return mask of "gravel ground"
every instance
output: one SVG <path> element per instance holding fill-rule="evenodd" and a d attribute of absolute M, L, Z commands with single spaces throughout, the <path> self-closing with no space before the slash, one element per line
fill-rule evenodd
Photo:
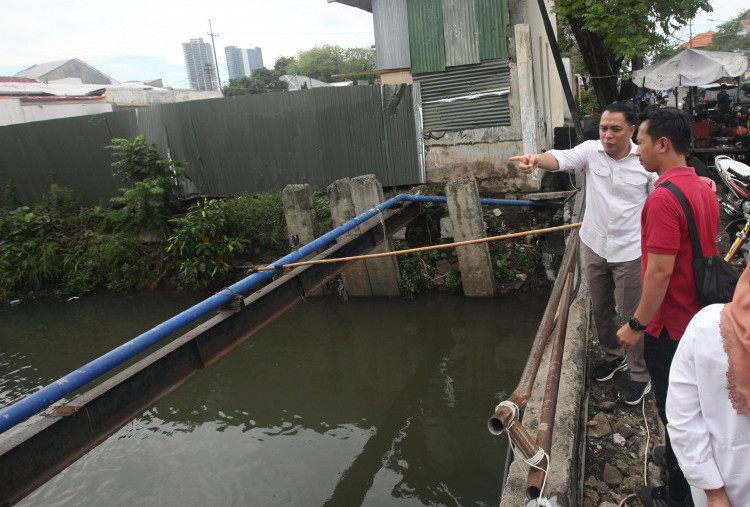
<path fill-rule="evenodd" d="M 638 406 L 630 406 L 618 401 L 617 396 L 628 380 L 628 372 L 618 372 L 613 379 L 602 383 L 589 380 L 588 393 L 584 496 L 583 507 L 620 505 L 625 498 L 637 493 L 640 486 L 644 485 L 644 458 L 648 456 L 646 472 L 649 485 L 658 486 L 663 484 L 663 472 L 651 459 L 652 448 L 663 443 L 663 427 L 658 419 L 653 394 L 649 393 Z M 602 353 L 595 338 L 590 335 L 587 357 L 589 371 L 602 360 Z M 631 497 L 622 505 L 637 506 L 643 505 L 636 497 Z"/>

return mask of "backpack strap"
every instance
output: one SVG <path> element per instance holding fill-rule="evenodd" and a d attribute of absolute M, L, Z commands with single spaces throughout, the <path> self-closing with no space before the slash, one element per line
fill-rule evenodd
<path fill-rule="evenodd" d="M 684 194 L 677 185 L 668 180 L 658 186 L 668 189 L 676 197 L 686 216 L 693 252 L 694 259 L 703 258 L 703 254 L 692 210 Z"/>

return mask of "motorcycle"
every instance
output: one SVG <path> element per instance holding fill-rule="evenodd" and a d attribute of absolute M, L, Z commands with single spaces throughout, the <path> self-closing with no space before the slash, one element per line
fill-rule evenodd
<path fill-rule="evenodd" d="M 724 155 L 720 155 L 715 158 L 715 167 L 726 188 L 719 200 L 721 208 L 732 220 L 725 228 L 731 238 L 735 238 L 731 247 L 725 257 L 725 261 L 731 262 L 740 251 L 747 266 L 750 244 L 748 240 L 750 236 L 750 166 Z"/>

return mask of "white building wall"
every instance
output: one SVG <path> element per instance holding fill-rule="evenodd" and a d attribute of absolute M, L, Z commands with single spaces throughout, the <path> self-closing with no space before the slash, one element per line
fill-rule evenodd
<path fill-rule="evenodd" d="M 539 8 L 537 0 L 525 0 L 526 20 L 529 26 L 531 35 L 531 49 L 535 94 L 537 101 L 537 129 L 539 141 L 539 150 L 552 147 L 554 127 L 562 126 L 564 121 L 563 92 L 553 55 L 550 49 L 543 20 Z M 550 0 L 545 0 L 551 25 L 556 31 L 556 16 L 551 12 L 554 2 Z"/>
<path fill-rule="evenodd" d="M 220 98 L 224 95 L 219 91 L 171 90 L 162 90 L 158 89 L 146 90 L 121 89 L 117 90 L 107 90 L 106 94 L 101 99 L 94 101 L 63 101 L 25 102 L 18 98 L 0 98 L 0 126 L 78 116 L 111 112 L 118 109 L 196 100 Z"/>
<path fill-rule="evenodd" d="M 34 103 L 25 103 L 18 99 L 0 99 L 0 126 L 55 119 L 77 116 L 105 113 L 113 111 L 113 104 L 102 102 L 64 103 L 56 102 Z"/>

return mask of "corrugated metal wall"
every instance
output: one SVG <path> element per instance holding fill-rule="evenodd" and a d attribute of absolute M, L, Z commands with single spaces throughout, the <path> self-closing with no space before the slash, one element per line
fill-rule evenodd
<path fill-rule="evenodd" d="M 423 128 L 425 132 L 510 125 L 510 113 L 508 97 L 510 82 L 510 69 L 508 60 L 492 60 L 475 65 L 449 68 L 445 72 L 416 76 L 414 80 L 419 83 L 423 108 Z"/>
<path fill-rule="evenodd" d="M 135 129 L 135 118 L 132 111 L 122 111 L 90 116 L 83 116 L 0 127 L 0 184 L 3 188 L 10 181 L 16 190 L 22 204 L 32 204 L 37 202 L 43 193 L 48 191 L 52 183 L 75 189 L 76 195 L 90 205 L 106 204 L 111 196 L 116 195 L 120 184 L 112 175 L 111 163 L 113 159 L 110 151 L 104 149 L 111 139 L 131 136 Z"/>
<path fill-rule="evenodd" d="M 412 66 L 411 70 L 412 74 L 438 72 L 445 69 L 445 45 L 443 29 L 443 19 L 442 0 L 407 0 L 407 5 L 409 32 L 409 43 Z"/>
<path fill-rule="evenodd" d="M 446 67 L 459 66 L 495 59 L 504 59 L 509 57 L 509 39 L 511 31 L 509 20 L 509 0 L 407 0 L 407 10 L 409 29 L 409 42 L 412 66 L 411 70 L 412 74 L 430 73 L 443 71 Z M 390 31 L 385 35 L 376 34 L 376 43 L 381 45 L 381 40 L 388 39 Z"/>
<path fill-rule="evenodd" d="M 509 16 L 509 0 L 475 0 L 477 21 L 479 30 L 479 53 L 481 61 L 510 57 L 509 39 L 511 31 Z"/>
<path fill-rule="evenodd" d="M 443 28 L 445 40 L 446 67 L 458 66 L 479 63 L 479 43 L 475 4 L 475 0 L 443 0 Z"/>
<path fill-rule="evenodd" d="M 320 190 L 338 178 L 374 173 L 385 187 L 422 183 L 417 150 L 417 137 L 410 86 L 328 88 L 168 104 L 99 115 L 0 127 L 0 186 L 12 182 L 24 204 L 36 203 L 52 182 L 72 188 L 84 204 L 106 204 L 109 198 L 117 194 L 118 183 L 111 175 L 112 154 L 104 148 L 113 137 L 130 138 L 142 133 L 163 152 L 184 163 L 189 181 L 182 187 L 195 194 L 222 197 L 262 191 L 280 191 L 287 183 L 309 183 Z"/>
<path fill-rule="evenodd" d="M 407 6 L 406 0 L 372 0 L 375 41 L 377 41 L 376 52 L 377 68 L 381 70 L 396 69 L 407 69 L 411 67 L 411 60 L 409 50 L 409 36 Z"/>

